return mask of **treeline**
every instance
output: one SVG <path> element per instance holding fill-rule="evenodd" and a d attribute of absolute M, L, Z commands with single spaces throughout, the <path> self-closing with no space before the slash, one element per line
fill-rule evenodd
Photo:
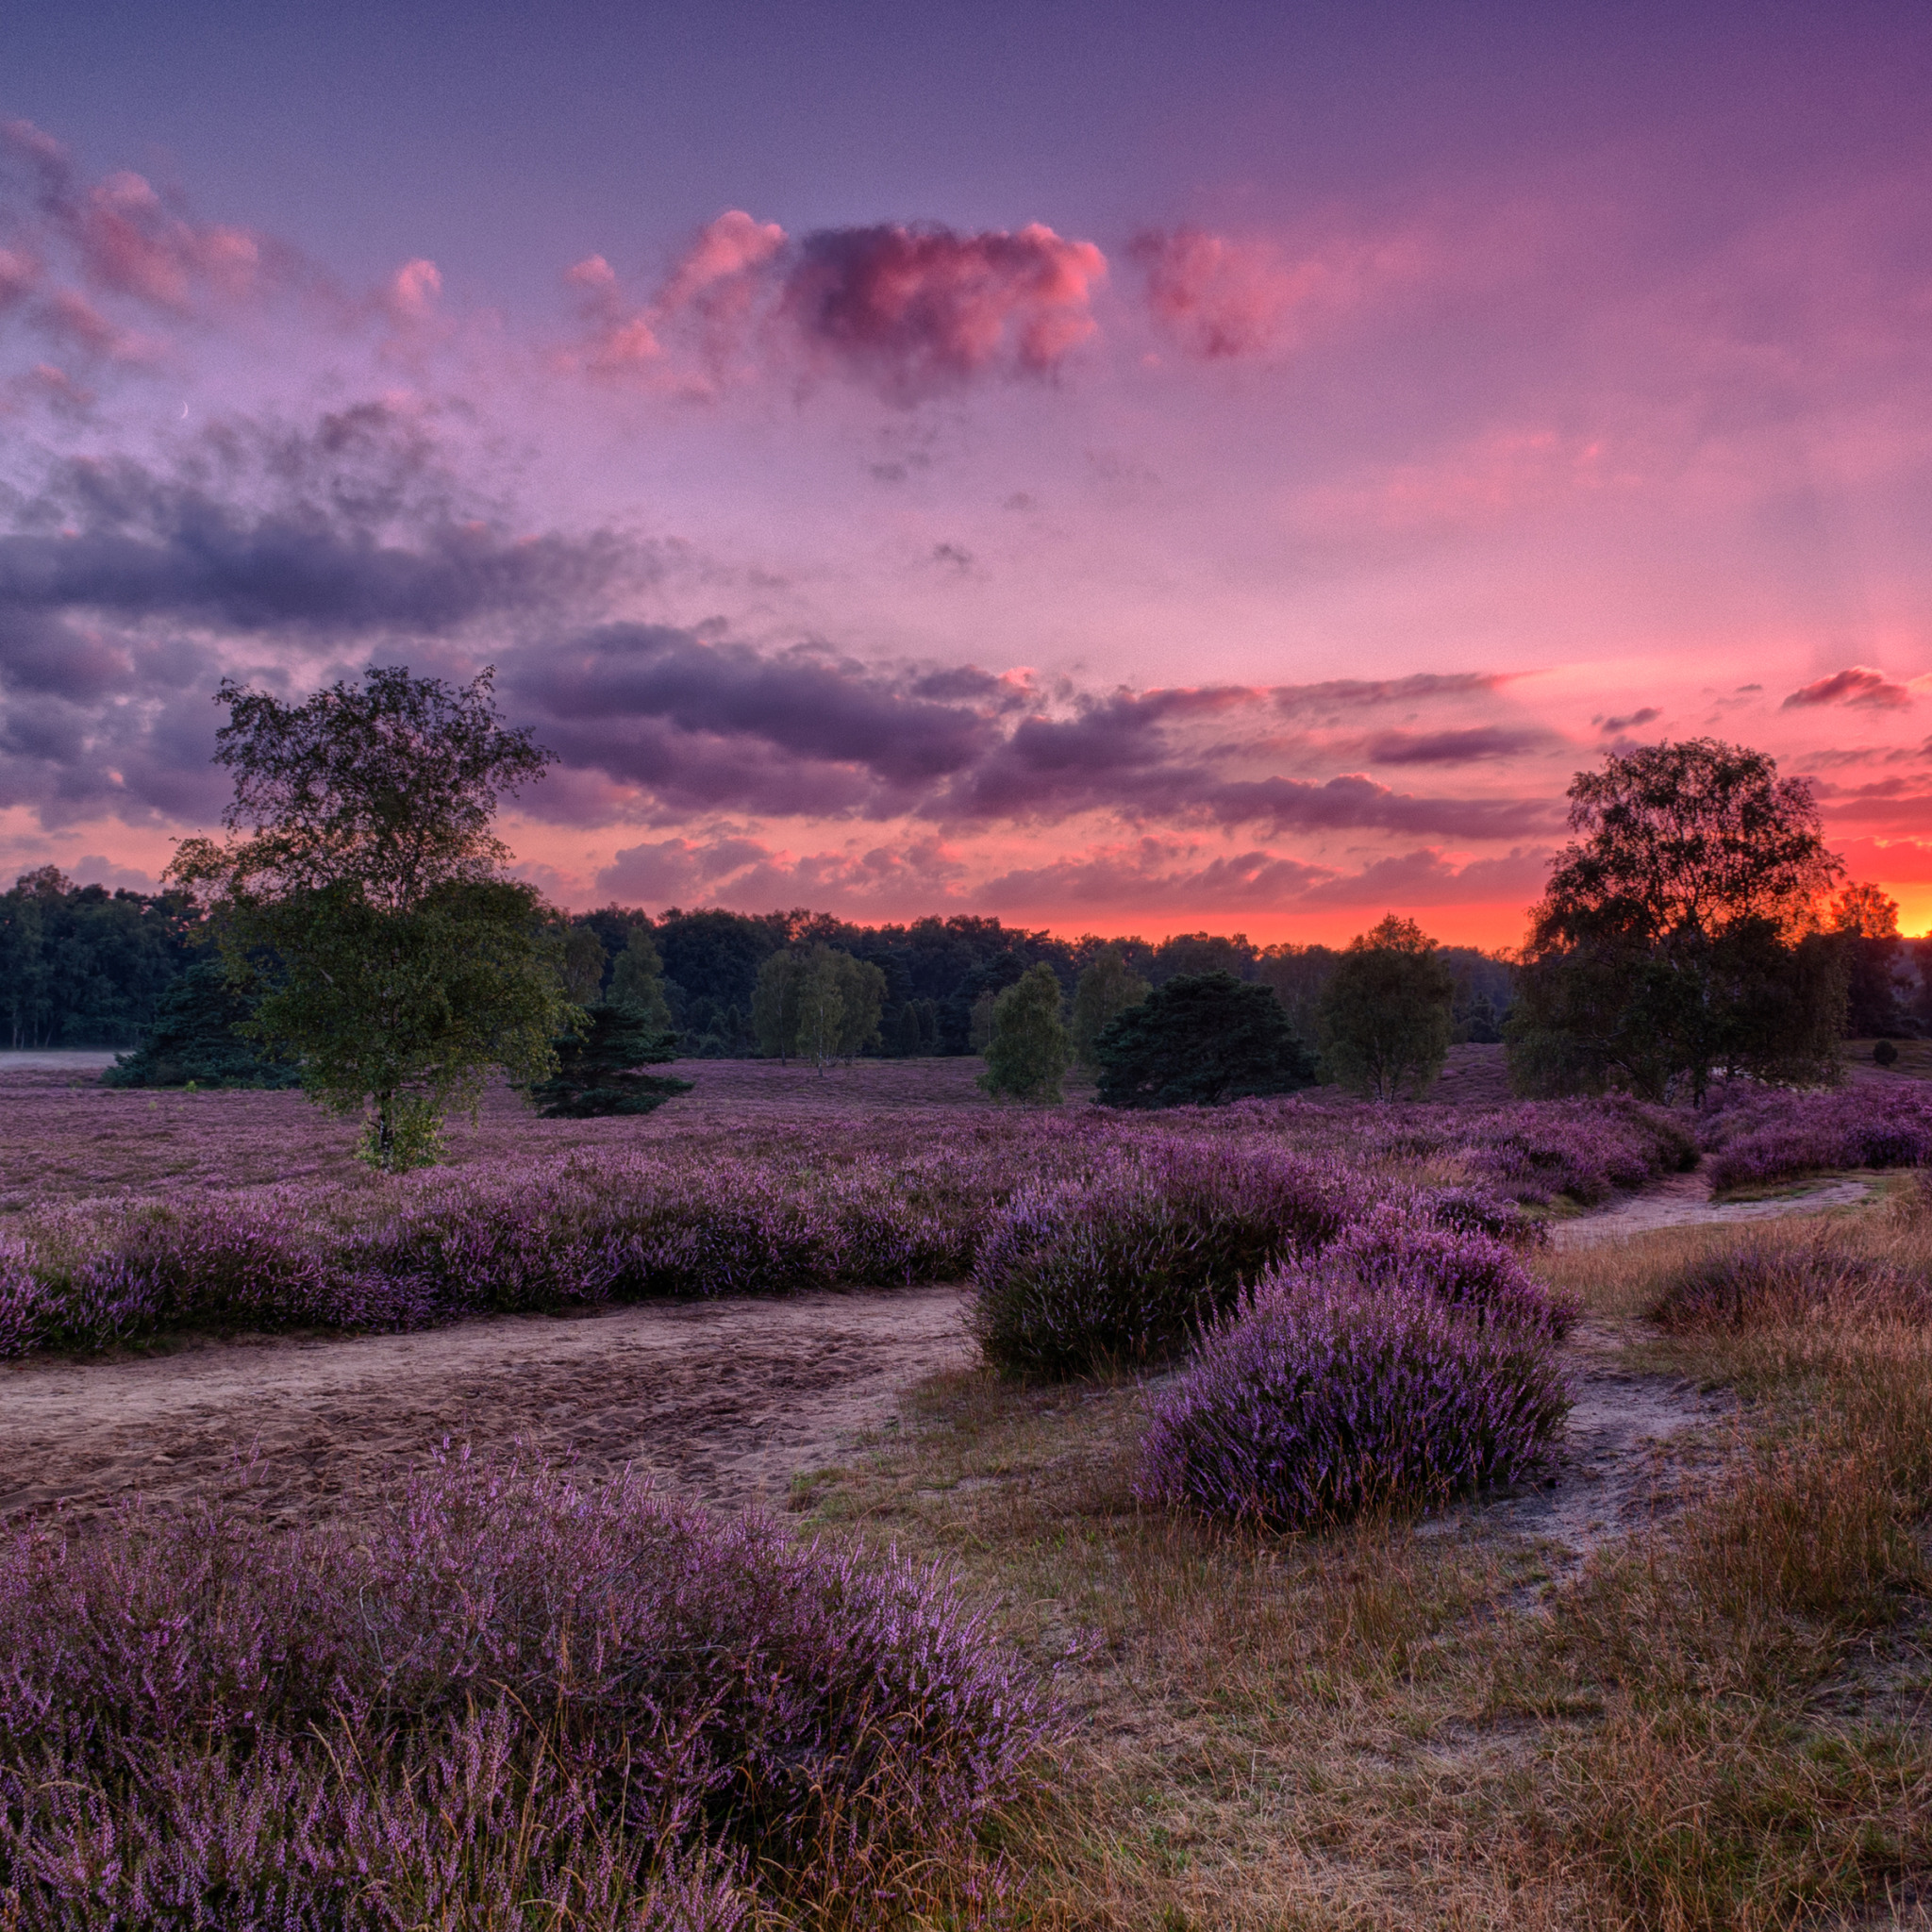
<path fill-rule="evenodd" d="M 584 976 L 572 985 L 575 996 L 608 1001 L 647 948 L 657 960 L 668 1023 L 682 1032 L 686 1056 L 738 1058 L 769 1051 L 774 1038 L 798 1039 L 784 1022 L 775 1037 L 768 1014 L 775 979 L 765 972 L 764 1014 L 760 1010 L 760 973 L 775 955 L 791 956 L 801 966 L 822 948 L 874 969 L 879 980 L 849 985 L 841 1008 L 848 1033 L 856 1014 L 876 1015 L 876 1029 L 855 1050 L 847 1038 L 840 1048 L 892 1057 L 966 1055 L 984 1047 L 988 1013 L 995 997 L 1039 964 L 1050 967 L 1070 1003 L 1083 973 L 1109 949 L 1150 986 L 1218 971 L 1274 991 L 1303 1040 L 1315 1038 L 1314 1009 L 1341 952 L 1324 945 L 1256 945 L 1242 935 L 1182 934 L 1157 942 L 1139 937 L 1062 939 L 982 917 L 960 915 L 870 927 L 803 910 L 758 915 L 673 908 L 655 920 L 638 910 L 613 906 L 573 917 L 571 946 Z M 1456 1039 L 1496 1041 L 1512 998 L 1512 969 L 1503 958 L 1470 947 L 1443 947 L 1438 956 L 1454 979 Z M 600 952 L 594 962 L 579 933 L 594 937 Z"/>
<path fill-rule="evenodd" d="M 24 874 L 0 900 L 0 1021 L 4 1021 L 7 1043 L 10 1048 L 130 1047 L 145 1037 L 168 991 L 191 962 L 190 908 L 182 894 L 149 895 L 94 885 L 75 886 L 55 866 Z"/>

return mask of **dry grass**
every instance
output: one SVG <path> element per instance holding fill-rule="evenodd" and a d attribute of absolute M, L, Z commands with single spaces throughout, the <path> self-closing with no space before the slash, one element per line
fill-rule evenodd
<path fill-rule="evenodd" d="M 1746 1404 L 1715 1478 L 1681 1507 L 1554 1585 L 1549 1551 L 1504 1533 L 1479 1511 L 1442 1524 L 1381 1522 L 1301 1540 L 1236 1536 L 1133 1506 L 1127 1490 L 1143 1394 L 1130 1382 L 1029 1391 L 965 1373 L 928 1384 L 910 1439 L 800 1491 L 800 1509 L 838 1532 L 947 1553 L 1004 1605 L 1012 1630 L 1060 1671 L 1078 1720 L 1050 1805 L 1008 1821 L 1008 1847 L 1028 1876 L 1013 1907 L 1021 1924 L 1063 1928 L 1562 1927 L 1701 1932 L 1901 1923 L 1911 1889 L 1932 1873 L 1932 1654 L 1924 1522 L 1932 1498 L 1932 1332 L 1851 1293 L 1722 1332 L 1658 1336 L 1641 1315 L 1687 1263 L 1738 1241 L 1787 1242 L 1807 1266 L 1868 1281 L 1874 1266 L 1932 1272 L 1932 1223 L 1905 1204 L 1834 1219 L 1822 1232 L 1793 1224 L 1657 1232 L 1622 1246 L 1547 1257 L 1546 1266 L 1643 1365 L 1737 1388 Z"/>

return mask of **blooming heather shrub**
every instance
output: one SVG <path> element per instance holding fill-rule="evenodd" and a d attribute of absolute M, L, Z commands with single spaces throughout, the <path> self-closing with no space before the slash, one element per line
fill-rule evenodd
<path fill-rule="evenodd" d="M 26 1534 L 0 1557 L 0 1913 L 15 1894 L 22 1926 L 103 1923 L 355 1926 L 527 1923 L 515 1902 L 554 1901 L 585 1925 L 724 1928 L 741 1923 L 748 1888 L 806 1902 L 883 1896 L 919 1860 L 969 1844 L 990 1809 L 1019 1792 L 1055 1722 L 1042 1690 L 933 1571 L 796 1546 L 759 1520 L 721 1521 L 622 1485 L 589 1495 L 548 1474 L 460 1467 L 442 1467 L 414 1484 L 362 1537 L 275 1531 L 209 1510 L 187 1521 L 127 1512 L 85 1540 Z"/>
<path fill-rule="evenodd" d="M 1916 1322 L 1932 1321 L 1932 1284 L 1881 1257 L 1865 1252 L 1824 1229 L 1798 1234 L 1766 1235 L 1694 1256 L 1665 1284 L 1645 1310 L 1650 1319 L 1671 1334 L 1714 1329 L 1735 1331 L 1815 1316 L 1842 1319 L 1875 1315 Z"/>
<path fill-rule="evenodd" d="M 1473 1188 L 1436 1188 L 1419 1191 L 1415 1198 L 1416 1209 L 1442 1228 L 1482 1235 L 1518 1250 L 1546 1247 L 1550 1234 L 1546 1223 L 1531 1219 L 1516 1201 Z"/>
<path fill-rule="evenodd" d="M 1367 1291 L 1426 1296 L 1485 1321 L 1508 1324 L 1560 1337 L 1575 1319 L 1576 1304 L 1551 1291 L 1528 1273 L 1513 1249 L 1485 1234 L 1464 1228 L 1433 1226 L 1391 1204 L 1382 1204 L 1341 1232 L 1315 1264 L 1324 1277 L 1353 1283 Z"/>
<path fill-rule="evenodd" d="M 1412 1507 L 1529 1474 L 1543 1462 L 1558 1440 L 1570 1404 L 1560 1376 L 1541 1336 L 1519 1327 L 1473 1322 L 1432 1297 L 1367 1290 L 1341 1275 L 1278 1273 L 1264 1277 L 1248 1307 L 1214 1328 L 1178 1385 L 1157 1403 L 1143 1443 L 1136 1488 L 1142 1499 L 1280 1529 L 1307 1529 L 1379 1507 Z"/>
<path fill-rule="evenodd" d="M 1739 1081 L 1723 1090 L 1698 1129 L 1701 1142 L 1710 1153 L 1708 1171 L 1713 1193 L 1826 1169 L 1920 1167 L 1932 1160 L 1932 1091 L 1900 1086 L 1803 1092 L 1757 1087 Z"/>
<path fill-rule="evenodd" d="M 1338 1162 L 1173 1140 L 1150 1144 L 1089 1180 L 1021 1191 L 997 1217 L 981 1243 L 974 1268 L 974 1329 L 988 1360 L 1005 1370 L 1053 1375 L 1074 1374 L 1103 1365 L 1159 1360 L 1189 1345 L 1205 1323 L 1225 1310 L 1272 1260 L 1330 1241 L 1360 1206 L 1365 1192 Z"/>

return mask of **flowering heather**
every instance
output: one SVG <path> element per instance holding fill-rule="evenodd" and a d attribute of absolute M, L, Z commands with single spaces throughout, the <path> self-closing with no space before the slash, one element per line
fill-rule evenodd
<path fill-rule="evenodd" d="M 1592 1198 L 1680 1163 L 1688 1143 L 1668 1114 L 1621 1102 L 1548 1103 L 1518 1108 L 1370 1107 L 1289 1098 L 1125 1120 L 1104 1109 L 1001 1109 L 958 1099 L 935 1073 L 934 1104 L 916 1106 L 905 1068 L 862 1069 L 828 1098 L 792 1070 L 706 1064 L 702 1083 L 737 1081 L 734 1124 L 698 1109 L 675 1123 L 551 1123 L 516 1115 L 525 1153 L 511 1153 L 509 1102 L 493 1096 L 474 1148 L 450 1166 L 398 1181 L 375 1180 L 343 1158 L 343 1175 L 226 1191 L 204 1185 L 33 1209 L 15 1224 L 25 1247 L 0 1255 L 0 1358 L 42 1347 L 93 1348 L 185 1326 L 410 1328 L 464 1315 L 681 1296 L 957 1280 L 978 1269 L 982 1290 L 1008 1306 L 992 1326 L 1029 1328 L 1029 1271 L 1105 1284 L 1103 1301 L 1139 1275 L 1157 1312 L 1094 1310 L 1070 1360 L 1160 1354 L 1275 1255 L 1327 1235 L 1423 1165 L 1450 1187 L 1430 1190 L 1429 1219 L 1520 1241 L 1533 1228 L 1503 1199 Z M 318 1127 L 314 1108 L 288 1093 L 171 1097 L 155 1157 L 174 1165 L 195 1143 L 190 1113 L 216 1139 L 232 1127 L 253 1149 L 242 1171 L 259 1172 L 276 1108 L 285 1148 Z M 61 1090 L 40 1096 L 81 1121 L 144 1105 L 132 1095 Z"/>
<path fill-rule="evenodd" d="M 1179 1384 L 1158 1402 L 1143 1444 L 1137 1491 L 1144 1499 L 1281 1529 L 1308 1529 L 1373 1508 L 1420 1507 L 1490 1485 L 1515 1481 L 1541 1467 L 1558 1439 L 1569 1406 L 1562 1379 L 1541 1335 L 1507 1324 L 1474 1322 L 1432 1296 L 1367 1288 L 1342 1272 L 1280 1270 L 1263 1278 L 1249 1307 L 1210 1332 Z"/>
<path fill-rule="evenodd" d="M 1147 1145 L 1093 1179 L 1025 1190 L 1013 1199 L 987 1233 L 975 1260 L 974 1328 L 989 1360 L 1003 1368 L 1049 1374 L 1074 1374 L 1102 1364 L 1158 1360 L 1189 1345 L 1207 1321 L 1234 1305 L 1241 1288 L 1278 1257 L 1330 1241 L 1364 1204 L 1366 1190 L 1340 1162 L 1173 1140 Z"/>
<path fill-rule="evenodd" d="M 1812 1319 L 1892 1318 L 1922 1325 L 1932 1318 L 1932 1286 L 1922 1271 L 1888 1254 L 1844 1241 L 1834 1227 L 1766 1233 L 1692 1257 L 1668 1281 L 1645 1311 L 1665 1332 L 1738 1331 Z"/>
<path fill-rule="evenodd" d="M 1699 1140 L 1709 1154 L 1708 1170 L 1712 1193 L 1826 1169 L 1919 1167 L 1932 1159 L 1932 1091 L 1922 1087 L 1856 1085 L 1834 1091 L 1797 1091 L 1736 1083 L 1721 1091 L 1699 1127 Z"/>
<path fill-rule="evenodd" d="M 90 1924 L 333 1927 L 551 1924 L 712 1932 L 749 1924 L 755 1897 L 846 1907 L 887 1905 L 929 1857 L 970 1849 L 990 1810 L 1019 1793 L 1056 1721 L 1040 1688 L 934 1572 L 795 1546 L 756 1518 L 725 1523 L 622 1486 L 589 1495 L 550 1475 L 452 1465 L 422 1477 L 357 1537 L 265 1531 L 238 1515 L 163 1519 L 131 1511 L 86 1541 L 24 1535 L 0 1556 L 0 1922 L 33 1928 Z"/>
<path fill-rule="evenodd" d="M 1431 1224 L 1431 1203 L 1424 1196 L 1410 1204 L 1383 1203 L 1344 1230 L 1321 1256 L 1319 1266 L 1326 1277 L 1350 1280 L 1366 1290 L 1427 1297 L 1488 1322 L 1511 1324 L 1560 1338 L 1576 1317 L 1575 1304 L 1554 1293 L 1528 1273 L 1512 1247 L 1482 1231 L 1459 1224 Z M 1457 1198 L 1450 1211 L 1464 1211 L 1464 1203 Z"/>

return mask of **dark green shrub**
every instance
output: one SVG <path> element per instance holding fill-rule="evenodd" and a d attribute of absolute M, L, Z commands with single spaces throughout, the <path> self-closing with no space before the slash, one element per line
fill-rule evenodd
<path fill-rule="evenodd" d="M 1094 1058 L 1100 1072 L 1096 1097 L 1106 1106 L 1146 1108 L 1183 1105 L 1210 1105 L 1243 1097 L 1291 1091 L 1313 1083 L 1315 1065 L 1273 992 L 1263 985 L 1244 983 L 1223 972 L 1175 977 L 1109 1022 L 1095 1042 Z"/>

